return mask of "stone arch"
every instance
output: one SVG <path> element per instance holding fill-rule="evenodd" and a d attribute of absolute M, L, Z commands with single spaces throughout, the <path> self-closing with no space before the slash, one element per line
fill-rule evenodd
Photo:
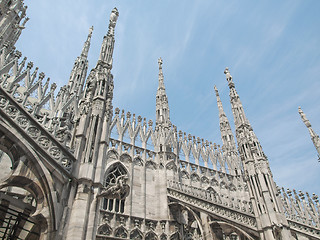
<path fill-rule="evenodd" d="M 17 187 L 22 188 L 31 193 L 36 200 L 37 202 L 37 204 L 42 204 L 44 200 L 44 194 L 41 189 L 39 185 L 30 179 L 24 176 L 15 175 L 17 176 L 11 175 L 10 177 L 6 179 L 3 183 L 0 184 L 0 191 L 2 188 L 9 187 Z"/>
<path fill-rule="evenodd" d="M 167 235 L 164 233 L 162 233 L 160 237 L 160 240 L 167 240 Z"/>
<path fill-rule="evenodd" d="M 119 156 L 116 150 L 112 149 L 108 151 L 107 154 L 107 160 L 110 161 L 115 161 L 119 159 Z"/>
<path fill-rule="evenodd" d="M 118 161 L 114 161 L 108 166 L 107 166 L 104 178 L 105 180 L 106 181 L 108 181 L 108 174 L 111 178 L 110 177 L 111 182 L 108 183 L 106 182 L 105 183 L 106 188 L 111 183 L 115 183 L 117 177 L 122 176 L 120 175 L 125 175 L 129 177 L 129 172 L 128 170 L 122 163 Z"/>
<path fill-rule="evenodd" d="M 26 194 L 30 194 L 37 201 L 34 209 L 27 214 L 27 221 L 32 221 L 34 224 L 31 231 L 41 232 L 39 239 L 50 239 L 54 238 L 57 228 L 56 212 L 57 202 L 57 198 L 51 194 L 55 192 L 53 184 L 53 180 L 48 168 L 47 163 L 42 158 L 41 154 L 35 152 L 35 148 L 20 132 L 16 131 L 14 127 L 10 127 L 6 122 L 0 121 L 0 149 L 6 153 L 10 158 L 12 162 L 12 171 L 9 176 L 0 183 L 0 193 L 2 188 L 12 188 L 24 190 Z M 12 199 L 17 193 L 16 191 L 11 194 L 6 191 L 3 196 L 8 203 L 7 207 L 10 211 L 10 204 L 17 204 L 17 201 Z M 18 196 L 18 201 L 20 201 L 19 208 L 21 212 L 25 211 L 21 208 L 26 206 Z"/>
<path fill-rule="evenodd" d="M 210 186 L 205 190 L 208 192 L 215 195 L 218 193 Z"/>
<path fill-rule="evenodd" d="M 11 161 L 12 165 L 11 169 L 15 169 L 18 164 L 20 158 L 22 153 L 21 149 L 12 141 L 5 137 L 1 137 L 0 140 L 0 150 L 8 155 Z"/>
<path fill-rule="evenodd" d="M 118 227 L 115 231 L 114 236 L 120 238 L 127 238 L 128 234 L 128 231 L 122 226 Z"/>
<path fill-rule="evenodd" d="M 3 151 L 0 150 L 0 170 L 1 168 L 0 175 L 0 183 L 9 177 L 12 173 L 14 169 L 13 168 L 13 164 L 14 164 L 10 156 Z"/>
<path fill-rule="evenodd" d="M 206 176 L 202 176 L 201 179 L 202 184 L 207 185 L 209 185 L 209 180 Z"/>
<path fill-rule="evenodd" d="M 182 170 L 180 174 L 181 174 L 181 178 L 184 179 L 189 179 L 190 178 L 189 174 L 186 170 Z"/>
<path fill-rule="evenodd" d="M 184 205 L 183 203 L 177 202 L 172 202 L 168 204 L 171 211 L 172 216 L 179 224 L 183 224 L 184 226 L 191 231 L 191 229 L 198 232 L 199 235 L 204 236 L 204 231 L 202 227 L 202 223 L 201 220 L 196 212 L 188 206 Z M 175 232 L 174 234 L 170 236 L 170 239 L 182 239 L 178 230 L 177 233 L 179 234 L 174 236 Z M 188 233 L 184 233 L 185 236 Z M 179 236 L 180 238 L 176 238 Z M 174 238 L 171 237 L 175 236 L 174 237 Z"/>
<path fill-rule="evenodd" d="M 130 155 L 126 153 L 123 153 L 120 157 L 120 161 L 125 163 L 129 163 L 132 162 L 132 159 Z"/>
<path fill-rule="evenodd" d="M 109 165 L 105 173 L 104 180 L 104 188 L 99 196 L 104 197 L 102 204 L 102 208 L 109 211 L 119 213 L 124 213 L 125 203 L 125 198 L 129 195 L 130 189 L 128 182 L 129 182 L 129 174 L 127 169 L 121 162 L 117 161 Z"/>
<path fill-rule="evenodd" d="M 174 160 L 172 160 L 166 164 L 166 169 L 169 170 L 173 170 L 175 173 L 177 171 L 177 167 Z"/>
<path fill-rule="evenodd" d="M 147 161 L 146 162 L 146 168 L 149 169 L 153 170 L 157 169 L 157 165 L 154 161 L 150 160 L 149 160 Z"/>
<path fill-rule="evenodd" d="M 196 173 L 192 173 L 190 177 L 191 181 L 196 182 L 200 182 L 200 178 L 198 174 Z"/>
<path fill-rule="evenodd" d="M 108 236 L 112 234 L 112 229 L 107 223 L 102 225 L 98 228 L 98 229 L 97 233 L 100 235 L 106 235 Z"/>
<path fill-rule="evenodd" d="M 141 240 L 143 239 L 143 233 L 137 228 L 136 228 L 132 230 L 130 234 L 130 239 Z"/>
<path fill-rule="evenodd" d="M 146 240 L 158 240 L 157 234 L 152 231 L 150 231 L 146 234 L 145 239 Z"/>
<path fill-rule="evenodd" d="M 140 156 L 136 156 L 133 161 L 134 163 L 134 165 L 143 166 L 144 164 L 142 158 Z"/>
<path fill-rule="evenodd" d="M 232 235 L 237 234 L 237 235 L 242 237 L 241 239 L 249 240 L 253 240 L 256 238 L 254 238 L 247 232 L 241 228 L 230 223 L 221 221 L 213 221 L 209 223 L 211 227 L 211 229 L 214 224 L 216 229 L 218 225 L 221 230 L 226 229 L 227 234 L 229 235 L 234 234 Z"/>
<path fill-rule="evenodd" d="M 170 236 L 170 240 L 181 240 L 182 239 L 180 234 L 178 231 L 174 233 Z"/>

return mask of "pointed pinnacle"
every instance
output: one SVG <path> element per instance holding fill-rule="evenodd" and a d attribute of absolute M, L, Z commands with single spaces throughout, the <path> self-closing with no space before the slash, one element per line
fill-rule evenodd
<path fill-rule="evenodd" d="M 299 105 L 298 111 L 300 115 L 302 120 L 308 129 L 309 128 L 311 127 L 311 123 L 310 122 L 307 118 L 305 114 Z"/>
<path fill-rule="evenodd" d="M 162 70 L 162 67 L 163 61 L 161 57 L 158 59 L 159 69 L 159 88 L 165 89 L 164 82 L 164 78 Z"/>
<path fill-rule="evenodd" d="M 89 35 L 91 38 L 92 35 L 92 31 L 93 33 L 94 27 L 92 25 L 89 29 Z"/>
<path fill-rule="evenodd" d="M 159 69 L 163 69 L 162 68 L 163 61 L 161 57 L 158 59 Z"/>
<path fill-rule="evenodd" d="M 89 34 L 88 32 L 87 40 L 85 41 L 83 49 L 81 55 L 87 57 L 88 55 L 89 50 L 90 46 L 90 43 L 93 30 L 93 26 L 92 25 L 89 29 Z"/>
<path fill-rule="evenodd" d="M 217 88 L 215 84 L 214 86 L 214 89 L 217 97 L 218 95 L 219 97 L 219 93 Z"/>

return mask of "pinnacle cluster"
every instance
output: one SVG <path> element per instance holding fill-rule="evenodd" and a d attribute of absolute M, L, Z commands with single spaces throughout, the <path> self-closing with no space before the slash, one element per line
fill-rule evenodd
<path fill-rule="evenodd" d="M 162 58 L 158 59 L 159 69 L 154 122 L 118 108 L 113 109 L 114 78 L 112 72 L 117 22 L 120 15 L 116 7 L 111 12 L 107 29 L 95 67 L 88 72 L 88 54 L 93 31 L 91 27 L 80 55 L 76 58 L 68 81 L 55 96 L 56 84 L 50 84 L 50 79 L 17 51 L 14 46 L 27 22 L 26 7 L 22 0 L 2 0 L 0 6 L 0 164 L 2 170 L 0 174 L 0 239 L 162 239 L 194 239 L 271 240 L 286 239 L 311 240 L 320 238 L 320 207 L 317 195 L 275 186 L 269 162 L 255 133 L 245 114 L 244 108 L 229 69 L 224 71 L 230 92 L 230 101 L 235 128 L 235 137 L 223 107 L 218 90 L 214 87 L 219 113 L 222 146 L 180 131 L 170 120 L 169 100 L 166 92 Z M 320 154 L 320 141 L 300 107 L 299 112 L 310 133 L 313 142 Z"/>

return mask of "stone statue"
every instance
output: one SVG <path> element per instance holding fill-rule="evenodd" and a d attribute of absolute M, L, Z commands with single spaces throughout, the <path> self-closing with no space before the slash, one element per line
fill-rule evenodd
<path fill-rule="evenodd" d="M 117 18 L 118 20 L 119 13 L 117 9 L 118 8 L 114 8 L 111 13 L 110 18 L 110 27 L 114 28 L 116 24 Z"/>
<path fill-rule="evenodd" d="M 97 198 L 101 198 L 101 197 L 113 199 L 117 199 L 121 200 L 127 197 L 129 193 L 129 186 L 126 182 L 128 178 L 126 175 L 121 175 L 116 178 L 116 182 L 113 184 L 111 184 L 107 187 L 102 189 L 101 193 L 98 196 L 97 194 Z"/>
<path fill-rule="evenodd" d="M 226 76 L 226 78 L 227 80 L 232 79 L 232 75 L 231 77 L 228 67 L 226 67 L 224 71 L 224 73 Z"/>

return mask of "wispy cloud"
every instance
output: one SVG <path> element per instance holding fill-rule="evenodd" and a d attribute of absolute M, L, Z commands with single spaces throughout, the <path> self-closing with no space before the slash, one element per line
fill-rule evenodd
<path fill-rule="evenodd" d="M 149 118 L 154 118 L 155 102 L 158 74 L 157 58 L 161 56 L 164 60 L 164 75 L 172 117 L 180 129 L 209 140 L 220 141 L 218 112 L 212 85 L 217 84 L 227 114 L 231 123 L 233 122 L 229 101 L 229 92 L 223 71 L 225 67 L 229 66 L 246 112 L 269 158 L 270 164 L 278 184 L 285 187 L 304 188 L 311 192 L 319 192 L 319 188 L 311 183 L 320 181 L 315 171 L 319 170 L 314 149 L 306 129 L 301 122 L 297 113 L 297 106 L 302 106 L 316 129 L 320 133 L 320 126 L 317 120 L 320 116 L 316 103 L 320 100 L 320 85 L 317 80 L 320 73 L 320 33 L 317 28 L 320 24 L 319 1 L 304 2 L 287 0 L 279 2 L 274 1 L 254 3 L 250 1 L 232 1 L 227 4 L 222 1 L 173 2 L 166 0 L 160 2 L 136 1 L 132 2 L 95 0 L 66 1 L 58 0 L 54 4 L 40 0 L 26 0 L 30 20 L 19 41 L 18 48 L 54 81 L 58 81 L 60 85 L 65 84 L 69 76 L 75 58 L 79 55 L 90 26 L 95 25 L 89 57 L 90 67 L 94 66 L 98 57 L 103 35 L 107 32 L 108 16 L 115 5 L 121 11 L 116 30 L 116 41 L 113 73 L 115 77 L 114 105 L 131 111 Z M 311 173 L 297 181 L 297 176 L 301 176 L 308 168 Z"/>

